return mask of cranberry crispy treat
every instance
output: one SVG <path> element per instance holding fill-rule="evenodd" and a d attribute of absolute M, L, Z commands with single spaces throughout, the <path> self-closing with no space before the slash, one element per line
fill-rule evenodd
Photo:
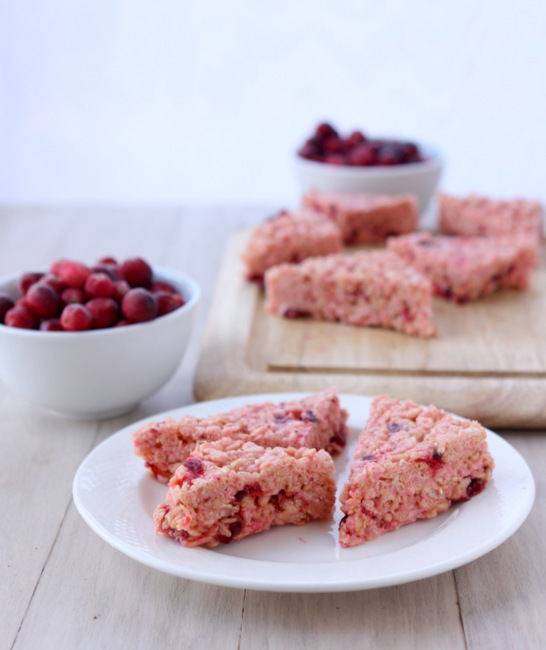
<path fill-rule="evenodd" d="M 242 257 L 245 267 L 245 277 L 250 280 L 262 281 L 264 272 L 270 267 L 283 262 L 298 262 L 308 257 L 340 252 L 343 244 L 340 231 L 336 224 L 312 211 L 301 210 L 293 213 L 284 212 L 255 227 L 252 233 Z"/>
<path fill-rule="evenodd" d="M 536 250 L 536 261 L 538 261 L 542 237 L 543 219 L 543 206 L 539 201 L 519 199 L 505 200 L 496 200 L 474 195 L 463 197 L 457 197 L 441 192 L 437 195 L 439 212 L 438 219 L 439 230 L 443 233 L 451 235 L 474 236 L 505 236 L 513 238 L 528 237 L 534 245 Z"/>
<path fill-rule="evenodd" d="M 415 231 L 417 227 L 419 212 L 416 198 L 411 195 L 395 197 L 380 195 L 353 193 L 323 193 L 313 190 L 303 195 L 302 204 L 307 208 L 315 210 L 325 215 L 337 223 L 341 230 L 344 243 L 350 245 L 359 245 L 381 243 L 390 235 L 404 234 Z"/>
<path fill-rule="evenodd" d="M 505 238 L 438 236 L 422 232 L 387 239 L 387 246 L 432 281 L 434 294 L 459 303 L 480 298 L 500 289 L 525 289 L 529 286 L 530 273 L 534 263 L 534 247 L 527 238 L 512 240 Z"/>
<path fill-rule="evenodd" d="M 265 277 L 266 300 L 265 307 L 270 313 L 285 317 L 310 316 L 317 319 L 337 321 L 360 326 L 376 326 L 394 329 L 411 335 L 430 337 L 437 332 L 431 321 L 431 304 L 432 286 L 430 281 L 406 263 L 394 252 L 382 250 L 371 252 L 358 252 L 352 255 L 339 254 L 307 259 L 299 264 L 282 264 L 267 271 Z"/>
<path fill-rule="evenodd" d="M 367 424 L 356 446 L 349 479 L 343 488 L 340 498 L 341 508 L 345 515 L 340 524 L 340 543 L 342 547 L 356 546 L 421 518 L 430 518 L 448 509 L 452 502 L 468 500 L 481 492 L 491 477 L 494 462 L 488 451 L 485 429 L 475 421 L 458 419 L 432 406 L 425 409 L 410 401 L 401 401 L 382 395 L 373 400 Z"/>
<path fill-rule="evenodd" d="M 225 438 L 218 441 L 198 444 L 188 458 L 178 469 L 170 481 L 165 503 L 158 506 L 154 514 L 154 523 L 157 533 L 173 538 L 188 547 L 203 545 L 212 547 L 284 524 L 300 525 L 312 520 L 330 518 L 333 514 L 335 498 L 334 466 L 331 456 L 323 450 L 304 448 L 265 448 L 250 442 Z"/>
<path fill-rule="evenodd" d="M 177 421 L 170 417 L 161 422 L 151 422 L 134 431 L 133 440 L 135 453 L 143 458 L 150 473 L 161 482 L 167 483 L 178 466 L 186 460 L 198 442 L 216 440 L 225 437 L 250 441 L 265 447 L 312 447 L 334 453 L 341 451 L 345 445 L 347 433 L 347 412 L 342 408 L 335 387 L 297 400 L 276 405 L 268 402 L 248 405 L 204 418 L 185 415 Z"/>

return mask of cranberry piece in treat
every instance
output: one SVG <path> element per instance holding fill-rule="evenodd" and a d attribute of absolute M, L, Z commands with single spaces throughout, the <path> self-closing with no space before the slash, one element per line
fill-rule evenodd
<path fill-rule="evenodd" d="M 154 293 L 157 304 L 157 317 L 161 316 L 171 312 L 184 305 L 184 301 L 181 295 L 177 293 L 172 293 L 164 291 Z"/>
<path fill-rule="evenodd" d="M 121 307 L 123 315 L 131 322 L 142 322 L 154 319 L 157 314 L 157 303 L 153 294 L 146 289 L 138 287 L 130 290 L 122 299 Z"/>
<path fill-rule="evenodd" d="M 22 295 L 26 295 L 27 292 L 30 287 L 41 279 L 45 274 L 38 272 L 29 272 L 23 274 L 19 282 L 19 287 Z"/>
<path fill-rule="evenodd" d="M 42 331 L 63 331 L 63 327 L 59 318 L 52 318 L 44 320 L 40 323 L 39 329 Z"/>
<path fill-rule="evenodd" d="M 0 294 L 0 323 L 4 323 L 5 316 L 7 312 L 15 306 L 15 302 L 11 298 L 5 294 Z"/>
<path fill-rule="evenodd" d="M 131 287 L 142 287 L 147 288 L 151 286 L 153 277 L 153 273 L 149 264 L 141 258 L 131 258 L 124 261 L 119 267 L 122 278 L 128 282 Z"/>
<path fill-rule="evenodd" d="M 4 321 L 6 326 L 27 329 L 37 329 L 38 325 L 38 319 L 34 312 L 27 307 L 21 304 L 17 304 L 6 313 Z"/>
<path fill-rule="evenodd" d="M 65 305 L 73 303 L 78 303 L 82 304 L 86 302 L 86 297 L 84 291 L 81 289 L 73 287 L 68 287 L 61 292 L 61 300 Z"/>
<path fill-rule="evenodd" d="M 67 331 L 82 331 L 89 330 L 92 326 L 92 316 L 85 306 L 77 303 L 73 303 L 68 305 L 64 308 L 60 318 L 63 329 Z"/>
<path fill-rule="evenodd" d="M 61 308 L 61 301 L 57 292 L 50 286 L 44 283 L 36 283 L 30 287 L 25 297 L 28 307 L 37 315 L 42 318 L 50 318 L 58 315 Z"/>
<path fill-rule="evenodd" d="M 90 268 L 83 263 L 77 261 L 65 260 L 59 263 L 56 275 L 58 275 L 59 278 L 66 286 L 70 287 L 83 288 L 87 279 L 91 272 Z"/>
<path fill-rule="evenodd" d="M 118 303 L 112 298 L 99 296 L 91 299 L 84 305 L 90 313 L 93 319 L 93 323 L 92 325 L 94 329 L 100 329 L 114 326 L 118 321 L 120 314 Z"/>
<path fill-rule="evenodd" d="M 87 278 L 85 282 L 84 291 L 89 298 L 102 297 L 112 297 L 115 293 L 114 283 L 111 276 L 104 272 L 92 272 Z"/>

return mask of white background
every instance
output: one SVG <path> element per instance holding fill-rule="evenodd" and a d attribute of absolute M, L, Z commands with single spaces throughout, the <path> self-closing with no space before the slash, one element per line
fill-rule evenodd
<path fill-rule="evenodd" d="M 447 160 L 443 188 L 458 193 L 473 191 L 498 196 L 531 196 L 546 199 L 546 3 L 541 0 L 446 0 L 337 0 L 228 0 L 47 0 L 0 0 L 0 203 L 174 204 L 269 203 L 288 205 L 298 193 L 291 163 L 292 152 L 319 121 L 327 119 L 345 131 L 358 126 L 372 135 L 399 134 L 430 141 L 442 148 Z"/>

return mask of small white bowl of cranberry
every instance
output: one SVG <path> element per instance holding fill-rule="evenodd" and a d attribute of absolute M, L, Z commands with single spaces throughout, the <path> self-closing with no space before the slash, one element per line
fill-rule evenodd
<path fill-rule="evenodd" d="M 396 137 L 371 137 L 357 130 L 344 135 L 329 123 L 323 122 L 317 126 L 313 133 L 296 152 L 296 169 L 303 192 L 313 189 L 325 192 L 340 192 L 397 195 L 412 194 L 417 197 L 421 212 L 426 209 L 437 188 L 443 168 L 442 158 L 437 150 L 427 144 L 419 143 Z"/>
<path fill-rule="evenodd" d="M 13 390 L 37 406 L 63 416 L 78 419 L 101 419 L 119 416 L 132 410 L 144 399 L 160 389 L 176 372 L 188 345 L 201 290 L 194 280 L 179 271 L 152 268 L 144 259 L 137 257 L 118 262 L 109 256 L 91 266 L 79 261 L 63 259 L 55 261 L 46 272 L 22 273 L 0 280 L 0 378 Z"/>

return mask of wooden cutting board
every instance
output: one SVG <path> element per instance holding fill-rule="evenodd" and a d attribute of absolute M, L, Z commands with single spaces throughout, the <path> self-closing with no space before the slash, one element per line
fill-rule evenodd
<path fill-rule="evenodd" d="M 546 422 L 546 266 L 544 253 L 541 266 L 534 270 L 529 291 L 503 291 L 479 301 L 458 306 L 435 298 L 432 313 L 440 334 L 435 339 L 423 340 L 392 331 L 301 319 L 283 319 L 266 313 L 263 304 L 263 291 L 256 285 L 243 280 L 240 256 L 248 238 L 249 230 L 233 235 L 226 249 L 211 307 L 194 385 L 196 399 L 205 400 L 228 396 L 269 392 L 316 391 L 334 385 L 343 393 L 374 395 L 386 393 L 398 398 L 431 404 L 466 417 L 474 418 L 491 427 L 545 427 Z"/>

